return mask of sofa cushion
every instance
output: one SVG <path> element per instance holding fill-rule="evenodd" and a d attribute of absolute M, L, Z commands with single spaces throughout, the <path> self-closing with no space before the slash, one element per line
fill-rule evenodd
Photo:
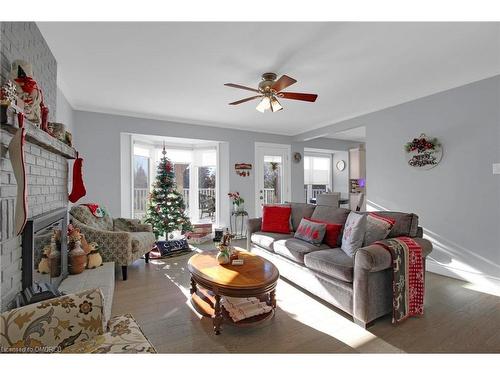
<path fill-rule="evenodd" d="M 339 224 L 344 226 L 348 216 L 350 212 L 350 210 L 342 208 L 335 208 L 327 206 L 316 206 L 316 207 L 311 217 L 313 219 L 320 220 L 324 222 Z M 342 237 L 343 230 L 342 230 L 338 239 L 337 245 L 340 246 Z"/>
<path fill-rule="evenodd" d="M 413 213 L 394 212 L 386 211 L 376 211 L 375 213 L 383 217 L 389 218 L 395 220 L 395 223 L 388 235 L 387 238 L 392 238 L 402 236 L 416 237 L 418 230 L 418 216 Z"/>
<path fill-rule="evenodd" d="M 274 251 L 273 249 L 273 245 L 275 241 L 289 238 L 293 238 L 291 234 L 272 233 L 268 232 L 256 232 L 251 234 L 251 242 L 265 249 L 270 251 Z"/>
<path fill-rule="evenodd" d="M 363 242 L 366 230 L 366 214 L 352 211 L 348 216 L 343 233 L 341 248 L 348 256 L 353 257 L 355 253 L 358 249 L 362 247 Z"/>
<path fill-rule="evenodd" d="M 63 349 L 72 344 L 80 342 L 104 333 L 103 318 L 103 297 L 100 289 L 90 289 L 28 305 L 4 312 L 0 316 L 1 325 L 0 346 L 4 350 L 32 347 L 35 354 L 35 348 L 46 349 Z"/>
<path fill-rule="evenodd" d="M 128 314 L 112 318 L 108 323 L 107 332 L 101 335 L 95 336 L 89 340 L 83 341 L 65 348 L 64 353 L 125 353 L 129 354 L 134 353 L 156 353 L 155 348 L 146 337 L 132 315 Z"/>
<path fill-rule="evenodd" d="M 340 235 L 342 231 L 343 225 L 334 223 L 330 223 L 322 221 L 317 219 L 312 219 L 312 218 L 308 220 L 310 220 L 314 222 L 326 224 L 326 233 L 323 242 L 329 246 L 329 247 L 333 248 L 337 247 L 339 242 L 341 242 L 341 237 Z"/>
<path fill-rule="evenodd" d="M 144 224 L 138 219 L 116 218 L 113 219 L 114 231 L 138 232 L 152 232 L 151 224 Z"/>
<path fill-rule="evenodd" d="M 300 224 L 302 218 L 310 218 L 314 211 L 316 206 L 311 204 L 303 203 L 290 203 L 291 209 L 291 219 L 293 231 L 297 231 Z"/>
<path fill-rule="evenodd" d="M 320 246 L 326 233 L 326 224 L 322 223 L 313 222 L 306 218 L 303 218 L 297 230 L 294 235 L 294 238 L 300 239 L 315 245 Z"/>
<path fill-rule="evenodd" d="M 263 208 L 262 225 L 261 227 L 263 232 L 284 233 L 290 234 L 290 223 L 291 207 L 287 206 L 265 205 Z"/>
<path fill-rule="evenodd" d="M 339 247 L 334 249 L 329 249 L 312 252 L 305 255 L 304 260 L 305 265 L 310 269 L 343 281 L 349 282 L 353 282 L 354 259 L 346 254 Z"/>
<path fill-rule="evenodd" d="M 289 239 L 285 239 L 279 240 L 274 242 L 273 247 L 274 252 L 298 263 L 304 264 L 304 258 L 305 254 L 327 248 L 329 246 L 322 244 L 319 246 L 314 245 L 296 238 L 291 238 Z"/>
<path fill-rule="evenodd" d="M 391 218 L 385 217 L 373 212 L 369 212 L 366 216 L 367 220 L 366 225 L 366 230 L 364 239 L 363 246 L 369 245 L 377 241 L 385 239 L 387 237 L 395 223 L 395 220 Z"/>

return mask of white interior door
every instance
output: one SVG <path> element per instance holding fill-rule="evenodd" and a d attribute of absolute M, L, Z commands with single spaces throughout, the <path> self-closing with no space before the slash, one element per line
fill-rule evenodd
<path fill-rule="evenodd" d="M 262 215 L 262 208 L 263 204 L 283 203 L 290 200 L 290 157 L 291 149 L 290 145 L 262 143 L 255 143 L 255 173 L 256 189 L 255 193 L 256 197 L 256 216 Z"/>

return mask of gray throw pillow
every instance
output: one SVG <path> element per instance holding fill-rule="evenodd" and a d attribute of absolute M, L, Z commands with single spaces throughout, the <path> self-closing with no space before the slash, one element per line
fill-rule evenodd
<path fill-rule="evenodd" d="M 305 218 L 303 218 L 300 222 L 296 232 L 295 231 L 294 237 L 310 243 L 317 246 L 320 246 L 322 242 L 326 232 L 326 224 L 322 223 L 318 223 L 310 221 Z"/>
<path fill-rule="evenodd" d="M 373 212 L 371 212 L 366 215 L 367 222 L 366 223 L 366 229 L 363 246 L 366 246 L 378 241 L 385 239 L 391 231 L 396 222 L 394 219 L 383 216 Z"/>
<path fill-rule="evenodd" d="M 355 212 L 350 212 L 347 218 L 344 229 L 343 234 L 341 248 L 348 256 L 353 257 L 355 253 L 358 249 L 362 247 L 366 229 L 366 214 L 359 214 Z"/>

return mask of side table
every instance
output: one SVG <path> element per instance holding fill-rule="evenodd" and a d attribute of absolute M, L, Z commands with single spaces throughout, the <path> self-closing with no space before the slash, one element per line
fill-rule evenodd
<path fill-rule="evenodd" d="M 247 233 L 245 225 L 245 218 L 249 216 L 247 211 L 232 211 L 231 213 L 230 228 L 231 232 L 234 236 L 234 239 L 244 239 L 247 237 Z"/>

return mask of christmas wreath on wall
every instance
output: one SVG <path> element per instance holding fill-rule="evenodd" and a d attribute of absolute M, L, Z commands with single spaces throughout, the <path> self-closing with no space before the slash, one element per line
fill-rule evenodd
<path fill-rule="evenodd" d="M 407 154 L 407 161 L 410 166 L 421 169 L 430 169 L 438 165 L 442 158 L 442 145 L 437 139 L 428 137 L 424 134 L 421 134 L 420 136 L 405 144 L 404 148 Z"/>

